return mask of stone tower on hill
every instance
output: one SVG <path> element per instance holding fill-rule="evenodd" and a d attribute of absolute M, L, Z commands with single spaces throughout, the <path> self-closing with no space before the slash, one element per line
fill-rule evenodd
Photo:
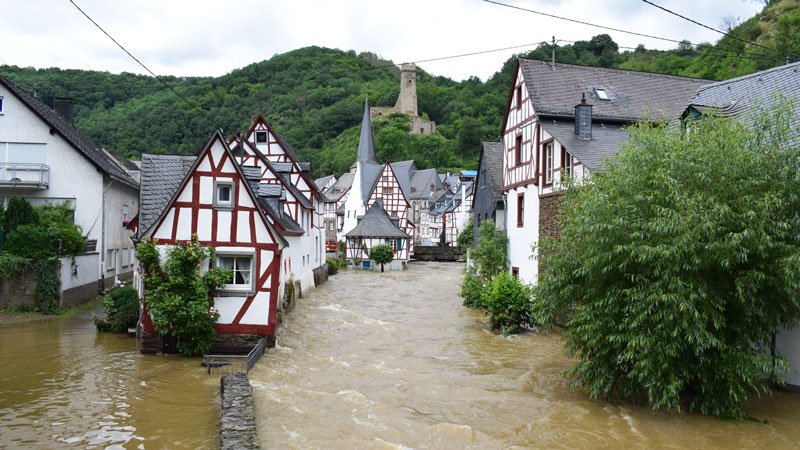
<path fill-rule="evenodd" d="M 401 65 L 400 93 L 394 107 L 376 107 L 370 108 L 370 116 L 374 118 L 396 113 L 405 114 L 411 117 L 411 134 L 420 134 L 427 135 L 435 133 L 435 122 L 421 118 L 418 113 L 416 90 L 416 65 L 412 63 Z"/>

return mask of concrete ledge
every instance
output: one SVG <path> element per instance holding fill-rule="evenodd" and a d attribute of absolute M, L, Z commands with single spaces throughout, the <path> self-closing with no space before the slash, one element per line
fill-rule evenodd
<path fill-rule="evenodd" d="M 258 449 L 254 408 L 252 393 L 252 387 L 245 373 L 226 374 L 220 379 L 221 386 L 222 406 L 220 422 L 220 444 L 222 450 Z"/>

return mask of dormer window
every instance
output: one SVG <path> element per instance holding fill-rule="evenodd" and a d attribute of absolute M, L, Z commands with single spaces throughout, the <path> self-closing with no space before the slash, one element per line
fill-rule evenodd
<path fill-rule="evenodd" d="M 610 100 L 610 98 L 607 93 L 605 89 L 601 88 L 594 88 L 595 93 L 596 97 L 600 100 Z"/>
<path fill-rule="evenodd" d="M 233 181 L 215 181 L 213 205 L 215 208 L 224 209 L 233 209 L 234 187 Z"/>
<path fill-rule="evenodd" d="M 267 131 L 256 131 L 255 134 L 255 139 L 256 143 L 266 143 L 268 142 L 267 135 Z"/>

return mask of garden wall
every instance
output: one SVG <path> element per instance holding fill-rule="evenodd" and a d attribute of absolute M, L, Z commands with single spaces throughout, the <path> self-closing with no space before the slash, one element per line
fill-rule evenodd
<path fill-rule="evenodd" d="M 412 259 L 419 261 L 436 261 L 447 262 L 458 261 L 461 256 L 461 251 L 459 247 L 455 246 L 424 246 L 416 245 Z"/>

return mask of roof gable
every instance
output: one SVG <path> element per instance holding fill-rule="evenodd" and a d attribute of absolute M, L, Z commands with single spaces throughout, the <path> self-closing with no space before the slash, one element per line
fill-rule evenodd
<path fill-rule="evenodd" d="M 30 95 L 4 77 L 0 76 L 0 84 L 5 87 L 28 108 L 47 124 L 53 131 L 57 133 L 91 163 L 110 177 L 137 189 L 139 185 L 134 179 L 129 176 L 121 166 L 86 135 L 77 129 L 68 121 L 38 99 Z"/>
<path fill-rule="evenodd" d="M 387 238 L 409 238 L 410 236 L 395 225 L 379 201 L 375 201 L 370 207 L 355 227 L 344 236 L 348 237 Z"/>

